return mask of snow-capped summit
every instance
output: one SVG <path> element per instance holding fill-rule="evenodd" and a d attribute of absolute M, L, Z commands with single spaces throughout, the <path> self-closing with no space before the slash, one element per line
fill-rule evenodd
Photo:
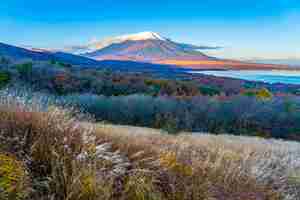
<path fill-rule="evenodd" d="M 135 41 L 142 40 L 167 40 L 158 34 L 153 32 L 141 32 L 136 34 L 125 35 L 117 37 L 117 39 L 124 40 L 122 41 L 131 40 Z"/>

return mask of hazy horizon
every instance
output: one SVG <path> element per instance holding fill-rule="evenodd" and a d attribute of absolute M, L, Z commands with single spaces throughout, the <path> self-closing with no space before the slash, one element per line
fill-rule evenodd
<path fill-rule="evenodd" d="M 300 4 L 295 0 L 279 0 L 275 1 L 269 0 L 242 2 L 236 0 L 217 2 L 191 0 L 184 3 L 180 1 L 161 1 L 155 0 L 144 2 L 133 0 L 127 0 L 119 3 L 109 0 L 98 1 L 94 0 L 85 1 L 81 0 L 66 1 L 50 0 L 39 1 L 35 0 L 22 1 L 18 0 L 11 0 L 0 5 L 0 25 L 5 28 L 0 31 L 1 42 L 20 46 L 27 45 L 43 48 L 61 48 L 65 46 L 85 44 L 92 40 L 99 40 L 109 37 L 146 31 L 156 32 L 175 41 L 207 46 L 220 46 L 224 49 L 209 51 L 204 51 L 210 55 L 227 58 L 244 59 L 258 59 L 265 58 L 269 59 L 300 58 L 300 37 L 300 27 L 296 25 L 300 20 Z"/>

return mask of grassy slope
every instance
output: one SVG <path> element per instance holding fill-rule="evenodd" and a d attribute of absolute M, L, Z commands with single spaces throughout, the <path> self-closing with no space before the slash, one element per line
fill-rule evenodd
<path fill-rule="evenodd" d="M 22 99 L 11 96 L 1 96 L 0 101 L 0 125 L 1 129 L 0 154 L 7 155 L 16 162 L 23 162 L 25 173 L 21 173 L 22 177 L 5 182 L 6 188 L 1 183 L 3 177 L 9 179 L 8 173 L 0 173 L 0 199 L 4 199 L 13 194 L 18 194 L 18 198 L 28 197 L 32 199 L 67 199 L 71 200 L 96 199 L 127 199 L 133 200 L 152 199 L 160 200 L 199 199 L 236 200 L 241 199 L 254 200 L 299 199 L 300 184 L 299 180 L 300 156 L 300 148 L 298 143 L 254 138 L 229 136 L 225 135 L 217 136 L 202 134 L 194 135 L 184 134 L 177 136 L 171 136 L 152 129 L 148 129 L 98 124 L 80 121 L 70 115 L 69 111 L 63 110 L 50 106 L 42 111 L 37 100 L 24 104 Z M 5 168 L 6 158 L 3 163 L 0 159 L 0 171 Z"/>

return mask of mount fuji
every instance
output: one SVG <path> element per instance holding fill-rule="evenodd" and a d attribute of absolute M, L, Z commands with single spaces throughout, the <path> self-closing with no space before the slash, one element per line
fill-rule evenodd
<path fill-rule="evenodd" d="M 182 56 L 180 57 L 187 56 L 195 58 L 200 56 L 202 60 L 210 58 L 197 50 L 204 49 L 215 49 L 220 47 L 213 47 L 199 46 L 175 42 L 154 32 L 139 32 L 141 33 L 125 35 L 109 38 L 104 39 L 100 41 L 94 42 L 87 45 L 77 46 L 73 46 L 65 48 L 64 51 L 75 54 L 83 55 L 84 56 L 99 60 L 108 59 L 126 60 L 143 61 L 152 61 L 163 60 L 167 58 Z"/>
<path fill-rule="evenodd" d="M 170 39 L 153 32 L 141 32 L 141 33 L 125 35 L 108 38 L 103 40 L 90 43 L 90 44 L 78 46 L 72 46 L 64 49 L 64 51 L 97 60 L 117 60 L 143 62 L 158 64 L 175 65 L 179 67 L 183 67 L 197 69 L 271 69 L 286 67 L 277 65 L 277 66 L 266 64 L 258 64 L 254 63 L 220 59 L 209 56 L 201 52 L 201 50 L 215 49 L 219 49 L 220 47 L 199 46 L 190 44 L 176 42 Z"/>

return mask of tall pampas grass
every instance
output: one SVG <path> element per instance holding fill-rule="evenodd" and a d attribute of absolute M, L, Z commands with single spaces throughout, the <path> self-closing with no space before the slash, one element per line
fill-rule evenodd
<path fill-rule="evenodd" d="M 94 123 L 89 116 L 85 116 L 67 106 L 63 107 L 55 107 L 57 98 L 35 93 L 6 90 L 0 92 L 0 151 L 14 156 L 23 163 L 29 177 L 26 190 L 27 198 L 34 199 L 82 200 L 86 199 L 95 200 L 129 199 L 134 200 L 182 200 L 205 200 L 209 199 L 232 200 L 246 199 L 251 200 L 298 200 L 300 195 L 300 143 L 268 139 L 222 135 L 217 136 L 203 133 L 182 133 L 177 136 L 172 136 L 158 130 Z"/>

